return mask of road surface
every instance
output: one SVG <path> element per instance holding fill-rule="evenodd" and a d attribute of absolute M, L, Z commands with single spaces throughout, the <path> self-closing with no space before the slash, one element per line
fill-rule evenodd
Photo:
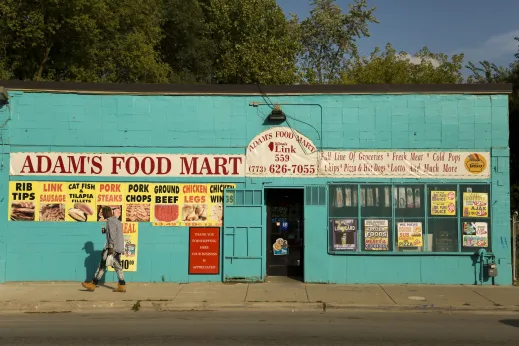
<path fill-rule="evenodd" d="M 208 345 L 414 345 L 519 345 L 519 314 L 493 315 L 431 313 L 347 312 L 306 313 L 294 312 L 238 312 L 165 312 L 159 313 L 131 312 L 114 314 L 34 314 L 0 315 L 0 345 Z"/>

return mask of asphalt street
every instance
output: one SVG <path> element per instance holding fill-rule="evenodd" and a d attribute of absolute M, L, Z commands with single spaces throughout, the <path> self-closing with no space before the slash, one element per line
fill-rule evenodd
<path fill-rule="evenodd" d="M 0 315 L 0 345 L 208 345 L 485 345 L 519 345 L 519 315 L 506 314 L 502 315 L 424 313 L 352 312 L 307 313 L 295 312 L 164 312 L 158 313 L 136 312 L 91 315 L 78 313 L 58 314 L 24 314 Z"/>

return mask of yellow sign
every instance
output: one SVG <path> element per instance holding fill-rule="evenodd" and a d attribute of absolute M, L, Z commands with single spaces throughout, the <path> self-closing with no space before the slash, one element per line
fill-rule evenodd
<path fill-rule="evenodd" d="M 65 221 L 92 222 L 97 222 L 96 207 L 96 202 L 97 192 L 95 183 L 68 183 L 68 194 L 66 204 L 66 217 Z"/>
<path fill-rule="evenodd" d="M 199 226 L 216 227 L 221 226 L 223 218 L 223 191 L 227 188 L 236 188 L 235 184 L 193 184 L 163 185 L 158 189 L 159 184 L 156 184 L 156 190 L 155 201 L 166 202 L 154 204 L 154 226 Z M 165 200 L 165 196 L 171 196 L 169 200 Z"/>
<path fill-rule="evenodd" d="M 11 221 L 39 221 L 39 210 L 40 182 L 29 182 L 19 181 L 17 182 L 9 182 L 9 199 L 8 197 L 9 205 L 8 216 Z"/>
<path fill-rule="evenodd" d="M 154 184 L 146 183 L 127 183 L 123 185 L 124 189 L 123 192 L 125 196 L 125 208 L 124 206 L 125 216 L 124 220 L 127 222 L 150 222 L 152 219 L 152 210 L 151 206 L 153 201 L 153 190 Z"/>
<path fill-rule="evenodd" d="M 431 215 L 446 216 L 451 216 L 456 215 L 456 191 L 431 191 Z"/>
<path fill-rule="evenodd" d="M 121 264 L 124 271 L 129 272 L 137 272 L 138 244 L 138 223 L 134 222 L 123 222 L 124 249 L 124 252 L 121 256 Z M 112 267 L 108 267 L 108 271 L 114 271 Z"/>
<path fill-rule="evenodd" d="M 422 228 L 422 222 L 401 222 L 397 224 L 398 243 L 398 247 L 423 247 Z"/>
<path fill-rule="evenodd" d="M 486 168 L 487 164 L 486 160 L 484 156 L 476 153 L 472 153 L 465 158 L 464 164 L 467 171 L 473 174 L 479 174 L 483 172 Z"/>
<path fill-rule="evenodd" d="M 106 221 L 102 214 L 102 208 L 107 205 L 112 209 L 113 215 L 123 222 L 150 222 L 156 226 L 197 226 L 218 227 L 222 225 L 223 215 L 223 191 L 227 188 L 235 188 L 236 184 L 181 184 L 159 183 L 119 183 L 95 182 L 97 183 L 77 182 L 10 182 L 9 189 L 9 218 L 13 221 L 35 221 L 102 222 Z"/>
<path fill-rule="evenodd" d="M 488 212 L 488 193 L 463 193 L 463 217 L 488 217 L 489 213 Z"/>
<path fill-rule="evenodd" d="M 124 206 L 124 194 L 123 189 L 125 188 L 125 184 L 117 183 L 97 183 L 97 196 L 96 211 L 97 221 L 102 222 L 106 221 L 102 214 L 102 209 L 104 206 L 108 206 L 112 209 L 113 215 L 119 219 L 120 221 L 124 220 L 123 216 Z"/>

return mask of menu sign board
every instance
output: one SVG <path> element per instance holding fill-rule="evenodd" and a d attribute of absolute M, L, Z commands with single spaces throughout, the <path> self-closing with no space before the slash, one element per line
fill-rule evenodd
<path fill-rule="evenodd" d="M 189 230 L 189 274 L 200 274 L 215 275 L 219 274 L 220 236 L 220 228 L 192 227 Z"/>
<path fill-rule="evenodd" d="M 155 226 L 221 226 L 223 218 L 223 189 L 235 188 L 236 184 L 173 184 L 151 183 L 129 183 L 45 182 L 25 181 L 23 182 L 10 182 L 9 187 L 9 217 L 10 221 L 85 222 L 105 222 L 102 212 L 102 207 L 107 206 L 111 208 L 114 216 L 123 222 L 150 222 Z"/>

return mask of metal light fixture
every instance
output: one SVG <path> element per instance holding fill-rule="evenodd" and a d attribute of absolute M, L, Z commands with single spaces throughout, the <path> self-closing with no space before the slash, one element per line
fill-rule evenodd
<path fill-rule="evenodd" d="M 280 106 L 276 104 L 271 112 L 268 117 L 268 120 L 273 121 L 284 121 L 286 120 L 286 116 L 284 112 L 282 111 Z"/>

